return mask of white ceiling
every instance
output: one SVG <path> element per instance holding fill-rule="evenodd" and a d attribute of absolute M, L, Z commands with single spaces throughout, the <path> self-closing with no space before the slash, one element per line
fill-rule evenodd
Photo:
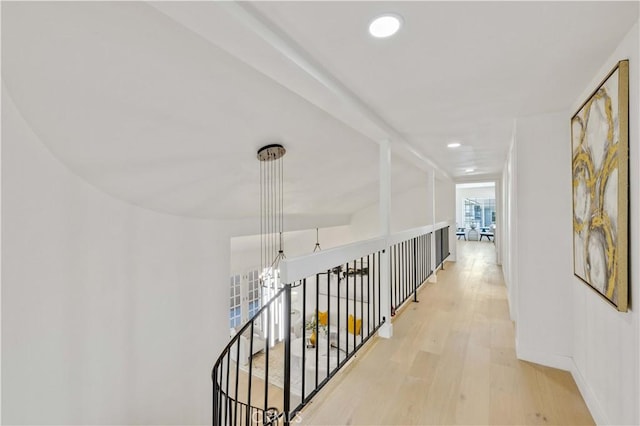
<path fill-rule="evenodd" d="M 257 215 L 258 173 L 257 149 L 266 143 L 281 142 L 288 150 L 285 160 L 286 213 L 300 215 L 349 214 L 377 200 L 378 139 L 391 139 L 394 151 L 393 186 L 398 191 L 418 185 L 433 166 L 441 177 L 466 178 L 464 168 L 474 167 L 478 176 L 496 176 L 502 169 L 515 117 L 568 108 L 639 15 L 637 2 L 358 2 L 263 2 L 248 4 L 217 2 L 2 2 L 2 78 L 5 89 L 42 142 L 77 175 L 112 195 L 152 210 L 200 218 L 243 218 Z M 401 13 L 406 24 L 395 38 L 380 40 L 367 36 L 367 23 L 379 12 Z M 445 148 L 452 139 L 463 143 L 456 151 Z"/>
<path fill-rule="evenodd" d="M 495 188 L 495 182 L 477 182 L 473 183 L 461 183 L 456 185 L 456 189 L 461 189 L 480 188 L 486 188 L 490 187 Z"/>

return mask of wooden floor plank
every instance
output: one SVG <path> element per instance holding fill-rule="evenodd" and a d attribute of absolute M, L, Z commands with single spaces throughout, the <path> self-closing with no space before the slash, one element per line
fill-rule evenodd
<path fill-rule="evenodd" d="M 437 283 L 426 283 L 419 294 L 420 303 L 412 303 L 394 318 L 394 338 L 388 339 L 374 338 L 372 345 L 332 380 L 302 412 L 299 419 L 304 425 L 463 424 L 516 424 L 520 425 L 551 424 L 595 424 L 570 374 L 565 372 L 518 360 L 515 351 L 514 324 L 510 321 L 507 294 L 500 267 L 495 264 L 495 249 L 493 243 L 459 240 L 458 245 L 458 262 L 446 264 L 445 270 L 438 273 Z"/>

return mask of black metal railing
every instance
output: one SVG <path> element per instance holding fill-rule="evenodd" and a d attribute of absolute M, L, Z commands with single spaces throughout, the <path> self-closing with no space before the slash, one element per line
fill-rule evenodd
<path fill-rule="evenodd" d="M 220 407 L 223 407 L 220 416 L 223 412 L 228 413 L 230 419 L 236 419 L 236 423 L 249 425 L 258 424 L 276 424 L 280 417 L 278 412 L 272 409 L 270 412 L 258 407 L 252 406 L 228 396 L 225 392 L 220 389 L 219 392 L 219 397 Z"/>
<path fill-rule="evenodd" d="M 445 259 L 450 255 L 449 246 L 449 226 L 445 226 L 435 231 L 435 238 L 436 260 L 436 267 L 442 265 Z"/>
<path fill-rule="evenodd" d="M 213 425 L 256 425 L 277 424 L 282 411 L 279 405 L 278 391 L 272 383 L 277 382 L 274 371 L 281 371 L 283 367 L 281 357 L 273 357 L 271 353 L 273 349 L 272 344 L 279 336 L 274 335 L 280 325 L 276 320 L 276 315 L 283 306 L 284 296 L 288 294 L 286 287 L 279 290 L 271 300 L 267 301 L 251 320 L 244 325 L 232 338 L 214 365 L 212 372 L 213 392 Z M 256 353 L 261 353 L 260 366 L 256 363 Z M 255 324 L 264 324 L 264 330 L 259 330 Z"/>
<path fill-rule="evenodd" d="M 362 346 L 375 334 L 386 319 L 381 315 L 381 267 L 381 252 L 377 251 L 361 258 L 339 265 L 293 284 L 291 289 L 303 297 L 297 305 L 302 311 L 303 323 L 292 328 L 291 356 L 290 419 L 294 418 L 300 411 L 337 372 L 348 363 Z"/>
<path fill-rule="evenodd" d="M 356 354 L 378 331 L 387 320 L 381 303 L 390 292 L 391 315 L 411 298 L 417 302 L 417 291 L 449 255 L 448 226 L 433 231 L 427 227 L 405 232 L 406 238 L 387 247 L 386 240 L 380 239 L 359 243 L 357 255 L 368 254 L 320 271 L 309 277 L 269 289 L 264 306 L 231 339 L 214 365 L 211 375 L 213 383 L 213 425 L 288 425 L 295 421 L 300 412 L 311 400 Z M 333 264 L 333 253 L 311 254 L 322 258 L 323 268 Z M 296 276 L 304 276 L 320 267 L 314 262 Z M 382 287 L 382 272 L 388 266 L 389 282 Z M 355 253 L 345 249 L 338 257 L 349 258 L 345 253 Z M 386 252 L 389 262 L 383 265 Z M 405 237 L 396 236 L 396 241 Z"/>
<path fill-rule="evenodd" d="M 226 425 L 289 424 L 303 408 L 378 330 L 385 320 L 381 313 L 380 297 L 381 250 L 290 284 L 284 285 L 232 339 L 216 362 L 212 371 L 213 391 L 213 425 Z M 264 330 L 256 329 L 260 319 Z"/>
<path fill-rule="evenodd" d="M 430 232 L 395 244 L 390 246 L 390 280 L 392 316 L 410 298 L 417 302 L 417 292 L 433 271 L 431 264 L 431 245 L 432 233 Z"/>

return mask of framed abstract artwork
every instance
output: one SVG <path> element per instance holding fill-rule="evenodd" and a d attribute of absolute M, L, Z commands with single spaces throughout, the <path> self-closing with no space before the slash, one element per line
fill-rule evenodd
<path fill-rule="evenodd" d="M 628 175 L 629 65 L 626 59 L 617 64 L 571 119 L 573 211 L 573 242 L 574 274 L 620 311 L 626 312 L 628 308 L 628 234 L 629 186 Z"/>

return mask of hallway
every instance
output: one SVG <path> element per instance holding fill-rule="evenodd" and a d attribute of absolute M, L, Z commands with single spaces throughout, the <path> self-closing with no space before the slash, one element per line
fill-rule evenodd
<path fill-rule="evenodd" d="M 352 424 L 356 425 L 397 424 L 594 424 L 570 373 L 517 360 L 515 354 L 514 326 L 509 317 L 507 294 L 500 267 L 495 264 L 495 245 L 487 242 L 457 241 L 458 262 L 446 262 L 445 269 L 437 274 L 438 282 L 426 284 L 419 294 L 419 303 L 409 303 L 394 320 L 394 338 L 389 340 L 376 338 L 370 346 L 328 384 L 300 415 L 301 424 Z"/>

